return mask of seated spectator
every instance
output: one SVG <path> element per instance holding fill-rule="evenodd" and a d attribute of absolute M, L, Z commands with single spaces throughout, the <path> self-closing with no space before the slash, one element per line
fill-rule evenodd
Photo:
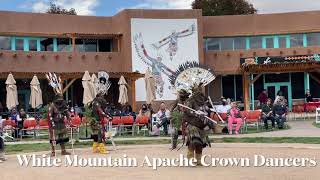
<path fill-rule="evenodd" d="M 269 119 L 272 123 L 272 130 L 274 130 L 275 126 L 275 121 L 273 116 L 272 101 L 271 99 L 268 99 L 266 104 L 262 104 L 262 117 L 261 117 L 264 123 L 265 129 L 268 130 L 268 121 Z"/>
<path fill-rule="evenodd" d="M 310 94 L 310 90 L 307 90 L 305 95 L 306 101 L 307 102 L 313 102 L 313 97 L 311 93 Z"/>
<path fill-rule="evenodd" d="M 141 106 L 141 110 L 140 108 L 138 116 L 145 116 L 150 117 L 150 112 L 146 104 L 144 104 Z"/>
<path fill-rule="evenodd" d="M 83 113 L 81 108 L 76 104 L 75 105 L 74 110 L 77 116 L 79 116 L 81 119 L 83 117 Z"/>
<path fill-rule="evenodd" d="M 160 108 L 157 114 L 157 118 L 159 121 L 160 127 L 163 126 L 164 134 L 167 135 L 168 135 L 168 127 L 170 115 L 170 111 L 166 108 L 166 105 L 163 101 L 160 106 Z"/>
<path fill-rule="evenodd" d="M 11 111 L 10 119 L 15 122 L 16 125 L 18 125 L 17 128 L 18 128 L 17 131 L 14 132 L 14 138 L 18 138 L 18 134 L 20 130 L 19 131 L 20 127 L 19 129 L 19 124 L 21 124 L 21 120 L 22 121 L 19 114 L 15 108 L 14 107 Z"/>
<path fill-rule="evenodd" d="M 23 124 L 24 122 L 27 118 L 27 114 L 23 108 L 21 109 L 20 110 L 20 118 L 17 122 L 17 126 L 18 130 L 17 129 L 19 136 L 21 132 L 21 129 L 23 129 Z"/>
<path fill-rule="evenodd" d="M 239 131 L 241 127 L 242 123 L 241 114 L 240 116 L 240 111 L 237 107 L 237 103 L 236 102 L 232 102 L 231 104 L 231 108 L 228 112 L 228 127 L 229 133 L 231 136 L 233 128 L 233 124 L 236 123 L 236 127 L 235 134 L 239 134 Z"/>
<path fill-rule="evenodd" d="M 273 115 L 275 119 L 275 120 L 277 123 L 279 129 L 283 129 L 284 125 L 284 123 L 286 120 L 287 107 L 286 106 L 285 99 L 282 98 L 281 97 L 273 107 Z"/>
<path fill-rule="evenodd" d="M 222 99 L 222 105 L 217 106 L 217 112 L 220 113 L 227 113 L 231 108 L 231 107 L 228 103 L 226 99 Z"/>

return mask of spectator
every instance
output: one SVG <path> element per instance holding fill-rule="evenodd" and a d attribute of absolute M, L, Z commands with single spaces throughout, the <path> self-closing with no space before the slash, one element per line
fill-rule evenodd
<path fill-rule="evenodd" d="M 237 107 L 237 103 L 236 102 L 232 102 L 231 104 L 231 108 L 228 112 L 228 125 L 229 133 L 231 136 L 233 128 L 233 123 L 236 123 L 236 127 L 235 134 L 239 134 L 239 131 L 241 127 L 242 123 L 241 114 L 240 116 L 240 111 Z"/>
<path fill-rule="evenodd" d="M 130 104 L 126 104 L 123 108 L 122 112 L 124 116 L 130 115 L 134 115 L 133 110 L 132 112 L 132 108 Z"/>
<path fill-rule="evenodd" d="M 313 102 L 313 97 L 311 93 L 310 94 L 310 90 L 307 90 L 305 95 L 306 101 L 307 102 Z"/>
<path fill-rule="evenodd" d="M 165 135 L 168 135 L 168 125 L 170 116 L 170 112 L 166 107 L 166 105 L 163 101 L 160 106 L 160 108 L 157 114 L 157 118 L 159 121 L 160 127 L 163 126 Z"/>
<path fill-rule="evenodd" d="M 274 103 L 274 105 L 278 103 L 281 99 L 285 99 L 283 95 L 283 93 L 280 89 L 277 93 Z"/>
<path fill-rule="evenodd" d="M 266 131 L 267 129 L 268 131 L 268 121 L 269 119 L 272 123 L 272 130 L 274 130 L 275 126 L 275 121 L 273 116 L 272 101 L 271 99 L 268 99 L 266 104 L 263 104 L 262 107 L 262 119 L 264 123 Z"/>
<path fill-rule="evenodd" d="M 15 108 L 14 107 L 11 111 L 10 119 L 15 122 L 16 125 L 18 125 L 18 128 L 16 132 L 15 130 L 14 137 L 17 138 L 18 138 L 18 133 L 20 130 L 19 126 L 20 122 L 21 121 L 22 121 L 19 114 Z"/>
<path fill-rule="evenodd" d="M 17 125 L 18 129 L 18 133 L 20 136 L 21 131 L 20 133 L 21 129 L 23 129 L 23 124 L 24 122 L 27 118 L 27 114 L 23 108 L 21 109 L 20 110 L 20 118 Z"/>
<path fill-rule="evenodd" d="M 145 116 L 150 117 L 150 110 L 149 112 L 148 108 L 146 104 L 144 104 L 141 106 L 141 110 L 140 108 L 138 116 Z"/>
<path fill-rule="evenodd" d="M 222 99 L 222 105 L 217 106 L 217 112 L 220 113 L 227 113 L 231 108 L 232 107 L 228 104 L 226 99 Z"/>
<path fill-rule="evenodd" d="M 262 105 L 267 103 L 268 98 L 266 89 L 262 89 L 264 90 L 258 95 L 258 99 L 261 107 L 262 107 Z"/>
<path fill-rule="evenodd" d="M 273 113 L 275 120 L 277 123 L 279 129 L 283 129 L 284 125 L 284 123 L 286 120 L 287 107 L 286 106 L 285 99 L 280 97 L 276 104 L 273 107 Z"/>
<path fill-rule="evenodd" d="M 81 108 L 76 104 L 75 105 L 74 110 L 77 116 L 78 115 L 81 119 L 83 116 L 83 112 Z"/>

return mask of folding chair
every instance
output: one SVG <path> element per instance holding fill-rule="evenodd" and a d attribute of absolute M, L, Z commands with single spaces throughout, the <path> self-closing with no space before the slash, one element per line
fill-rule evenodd
<path fill-rule="evenodd" d="M 254 126 L 252 127 L 256 126 L 257 127 L 257 131 L 259 131 L 259 122 L 261 118 L 261 110 L 254 110 L 252 111 L 247 111 L 247 114 L 245 120 L 245 131 L 247 132 L 248 125 L 249 126 Z"/>
<path fill-rule="evenodd" d="M 23 129 L 21 129 L 21 133 L 20 138 L 22 141 L 22 137 L 25 136 L 32 136 L 34 140 L 36 137 L 36 133 L 37 123 L 35 119 L 33 118 L 29 118 L 31 119 L 26 119 L 23 124 Z M 32 135 L 28 135 L 27 132 L 32 132 Z M 27 134 L 22 133 L 24 132 Z"/>
<path fill-rule="evenodd" d="M 48 120 L 44 119 L 40 119 L 39 124 L 37 128 L 37 132 L 38 131 L 36 135 L 37 136 L 42 136 L 47 135 L 49 134 L 49 128 Z M 43 133 L 40 132 L 45 130 L 47 130 L 48 132 L 48 133 L 45 134 Z"/>
<path fill-rule="evenodd" d="M 71 131 L 71 127 L 72 129 L 72 137 L 74 137 L 73 135 L 75 134 L 77 135 L 77 139 L 79 139 L 80 133 L 80 127 L 82 122 L 80 117 L 78 116 L 74 117 L 71 117 L 71 119 L 69 128 Z"/>
<path fill-rule="evenodd" d="M 119 135 L 121 135 L 122 127 L 122 123 L 123 125 L 122 120 L 120 116 L 114 116 L 113 115 L 112 120 L 111 124 L 112 122 L 112 127 L 115 127 L 119 133 Z"/>
<path fill-rule="evenodd" d="M 132 116 L 122 116 L 121 118 L 122 122 L 122 126 L 125 132 L 132 132 L 132 137 L 134 134 L 134 117 Z M 131 128 L 131 130 L 126 129 L 128 128 Z"/>
<path fill-rule="evenodd" d="M 11 135 L 15 132 L 17 131 L 16 126 L 16 125 L 15 121 L 11 120 L 12 119 L 8 119 L 3 121 L 3 127 L 4 125 L 3 130 L 4 132 L 9 134 Z"/>
<path fill-rule="evenodd" d="M 148 131 L 149 117 L 147 116 L 137 116 L 135 124 L 135 127 L 139 128 L 138 129 L 137 133 L 139 134 L 140 133 L 140 127 L 142 127 L 141 129 L 144 133 L 144 137 L 145 136 L 145 132 Z"/>
<path fill-rule="evenodd" d="M 300 114 L 303 118 L 305 121 L 305 112 L 304 105 L 295 105 L 292 107 L 293 119 L 296 120 L 296 114 Z"/>

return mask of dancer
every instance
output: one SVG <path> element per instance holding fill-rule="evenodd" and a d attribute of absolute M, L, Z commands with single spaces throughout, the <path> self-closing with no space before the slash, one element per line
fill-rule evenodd
<path fill-rule="evenodd" d="M 178 104 L 182 109 L 182 123 L 183 135 L 187 135 L 187 140 L 186 144 L 188 148 L 187 156 L 189 159 L 194 158 L 197 160 L 197 164 L 201 166 L 201 160 L 203 148 L 210 145 L 208 136 L 208 132 L 215 128 L 214 127 L 216 122 L 208 117 L 208 112 L 209 108 L 207 104 L 207 98 L 203 92 L 203 87 L 207 85 L 215 79 L 215 77 L 212 72 L 206 69 L 200 67 L 198 63 L 194 62 L 188 62 L 178 67 L 180 68 L 170 77 L 170 81 L 173 87 L 178 91 L 184 90 L 192 95 L 186 99 L 183 104 Z M 187 97 L 185 92 L 183 96 Z"/>
<path fill-rule="evenodd" d="M 96 85 L 97 92 L 97 96 L 96 96 L 91 104 L 92 112 L 92 117 L 90 123 L 92 130 L 93 148 L 93 152 L 96 153 L 106 154 L 109 153 L 106 149 L 105 147 L 106 135 L 106 131 L 105 127 L 107 122 L 105 122 L 105 118 L 112 120 L 111 115 L 106 112 L 107 107 L 108 103 L 107 102 L 104 98 L 104 95 L 106 95 L 108 90 L 109 89 L 111 84 L 108 79 L 109 79 L 109 75 L 105 72 L 104 71 L 100 71 L 99 73 L 98 71 L 98 77 L 99 81 Z"/>
<path fill-rule="evenodd" d="M 183 89 L 178 92 L 177 99 L 171 109 L 172 114 L 170 120 L 171 121 L 170 124 L 172 127 L 172 135 L 171 133 L 172 139 L 171 141 L 172 145 L 172 150 L 177 148 L 177 142 L 179 134 L 179 132 L 182 132 L 182 115 L 183 113 L 182 108 L 177 104 L 185 104 L 185 102 L 188 98 L 190 94 L 185 89 L 184 91 Z"/>
<path fill-rule="evenodd" d="M 66 126 L 65 117 L 69 122 L 70 120 L 70 116 L 68 110 L 67 102 L 63 99 L 63 96 L 61 84 L 61 79 L 54 73 L 48 73 L 46 76 L 56 95 L 53 101 L 49 106 L 48 112 L 49 136 L 52 150 L 51 152 L 51 156 L 56 156 L 55 150 L 57 144 L 60 144 L 61 150 L 61 155 L 69 155 L 72 153 L 67 152 L 65 147 L 65 143 L 69 142 L 68 132 Z"/>

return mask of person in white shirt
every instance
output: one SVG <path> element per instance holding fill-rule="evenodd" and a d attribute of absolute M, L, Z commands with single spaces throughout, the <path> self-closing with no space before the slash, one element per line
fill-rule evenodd
<path fill-rule="evenodd" d="M 170 116 L 170 112 L 166 107 L 166 105 L 163 101 L 160 106 L 160 108 L 157 114 L 157 118 L 159 122 L 161 128 L 162 125 L 164 130 L 165 135 L 168 135 L 168 125 Z"/>
<path fill-rule="evenodd" d="M 226 99 L 222 99 L 222 105 L 217 106 L 217 112 L 220 113 L 227 113 L 231 108 L 231 107 L 228 103 Z"/>

